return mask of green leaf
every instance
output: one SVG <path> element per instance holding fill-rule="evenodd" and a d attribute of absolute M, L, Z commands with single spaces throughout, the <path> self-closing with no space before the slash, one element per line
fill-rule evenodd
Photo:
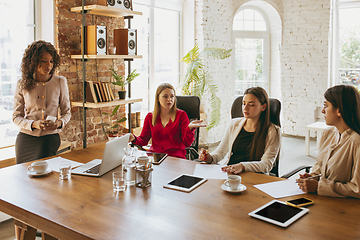
<path fill-rule="evenodd" d="M 115 121 L 115 123 L 119 123 L 124 122 L 128 119 L 125 117 L 124 117 L 120 119 Z"/>
<path fill-rule="evenodd" d="M 121 105 L 117 105 L 113 110 L 113 111 L 111 115 L 112 116 L 114 116 L 118 110 L 120 106 Z"/>
<path fill-rule="evenodd" d="M 232 49 L 227 50 L 219 48 L 205 48 L 201 52 L 198 45 L 195 45 L 180 61 L 184 62 L 188 64 L 184 79 L 182 81 L 181 85 L 182 93 L 185 95 L 195 95 L 200 97 L 200 99 L 208 92 L 210 92 L 210 107 L 211 111 L 210 118 L 210 123 L 207 128 L 208 130 L 218 125 L 220 121 L 221 100 L 216 94 L 218 88 L 217 84 L 213 81 L 211 76 L 206 69 L 204 61 L 204 57 L 212 57 L 220 59 L 224 59 L 231 56 Z"/>

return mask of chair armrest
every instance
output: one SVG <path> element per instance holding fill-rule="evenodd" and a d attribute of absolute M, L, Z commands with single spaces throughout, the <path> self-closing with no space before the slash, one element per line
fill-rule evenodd
<path fill-rule="evenodd" d="M 310 168 L 314 167 L 313 166 L 305 165 L 303 166 L 301 166 L 291 171 L 286 174 L 282 175 L 281 178 L 286 178 L 286 179 L 301 171 L 302 170 L 306 169 L 304 170 L 308 173 L 310 172 Z"/>

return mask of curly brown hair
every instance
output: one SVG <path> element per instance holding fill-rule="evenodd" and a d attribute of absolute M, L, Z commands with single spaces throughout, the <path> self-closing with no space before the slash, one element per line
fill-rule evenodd
<path fill-rule="evenodd" d="M 22 78 L 20 84 L 20 88 L 24 90 L 28 91 L 35 87 L 35 83 L 34 74 L 36 69 L 40 63 L 40 59 L 45 52 L 48 52 L 53 58 L 54 63 L 53 64 L 53 68 L 49 74 L 53 74 L 55 70 L 59 67 L 60 63 L 60 57 L 57 52 L 55 48 L 51 43 L 43 41 L 44 40 L 40 40 L 34 42 L 29 45 L 25 51 L 21 64 L 21 68 Z"/>

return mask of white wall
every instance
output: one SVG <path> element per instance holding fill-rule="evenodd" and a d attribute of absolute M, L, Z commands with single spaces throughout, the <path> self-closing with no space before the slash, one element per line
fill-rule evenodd
<path fill-rule="evenodd" d="M 195 0 L 195 32 L 196 42 L 202 47 L 212 47 L 233 48 L 232 35 L 232 19 L 237 9 L 245 3 L 250 4 L 254 2 L 268 2 L 278 13 L 283 28 L 270 27 L 272 31 L 282 34 L 282 38 L 278 39 L 272 34 L 271 42 L 281 42 L 281 45 L 271 47 L 278 48 L 278 53 L 271 52 L 271 61 L 280 64 L 280 68 L 271 68 L 271 77 L 277 87 L 271 86 L 270 95 L 281 96 L 282 106 L 282 129 L 285 134 L 304 136 L 306 125 L 314 122 L 316 107 L 322 107 L 323 94 L 328 86 L 328 41 L 330 12 L 330 0 L 297 0 L 293 1 L 285 0 L 248 1 L 244 0 Z M 234 81 L 228 60 L 221 60 L 208 59 L 207 64 L 213 78 L 217 80 L 220 87 L 218 95 L 222 100 L 221 125 L 208 132 L 202 131 L 200 143 L 205 144 L 220 141 L 230 120 L 230 110 L 234 95 Z M 272 11 L 268 18 L 273 18 L 276 11 Z"/>
<path fill-rule="evenodd" d="M 315 109 L 322 106 L 323 98 L 323 94 L 328 86 L 328 46 L 329 42 L 328 38 L 329 30 L 330 6 L 330 0 L 323 0 L 311 1 L 298 0 L 294 1 L 284 1 L 282 17 L 283 23 L 283 42 L 281 50 L 282 78 L 282 100 L 284 121 L 283 122 L 283 131 L 288 134 L 304 136 L 305 132 L 305 126 L 314 122 L 314 113 Z"/>
<path fill-rule="evenodd" d="M 196 0 L 195 15 L 195 31 L 196 43 L 199 44 L 200 48 L 213 47 L 228 49 L 232 49 L 232 22 L 234 10 L 232 4 L 232 0 Z M 233 74 L 231 68 L 231 57 L 223 60 L 207 58 L 205 62 L 213 79 L 216 80 L 219 86 L 218 95 L 221 99 L 221 124 L 217 127 L 207 132 L 205 129 L 201 129 L 200 134 L 201 137 L 200 144 L 216 142 L 220 140 L 224 131 L 230 121 L 230 108 L 234 98 L 234 82 L 232 76 Z M 210 104 L 206 104 L 207 107 Z M 206 114 L 209 116 L 209 112 Z"/>
<path fill-rule="evenodd" d="M 55 25 L 54 18 L 54 0 L 37 0 L 36 2 L 37 20 L 36 18 L 37 27 L 36 36 L 36 40 L 44 40 L 53 44 L 54 44 L 54 23 Z"/>

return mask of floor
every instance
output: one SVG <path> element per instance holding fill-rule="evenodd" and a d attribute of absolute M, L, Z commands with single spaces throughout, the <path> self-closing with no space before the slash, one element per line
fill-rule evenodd
<path fill-rule="evenodd" d="M 305 156 L 305 142 L 304 138 L 286 137 L 282 136 L 282 144 L 280 156 L 280 168 L 279 172 L 280 176 L 300 166 L 305 165 L 314 165 L 316 161 L 316 157 L 318 152 L 316 146 L 316 141 L 311 139 L 310 144 L 310 156 Z M 13 218 L 0 223 L 0 240 L 14 240 L 15 238 Z M 41 238 L 36 237 L 36 240 L 40 240 Z M 297 178 L 297 175 L 292 177 L 293 178 Z"/>

